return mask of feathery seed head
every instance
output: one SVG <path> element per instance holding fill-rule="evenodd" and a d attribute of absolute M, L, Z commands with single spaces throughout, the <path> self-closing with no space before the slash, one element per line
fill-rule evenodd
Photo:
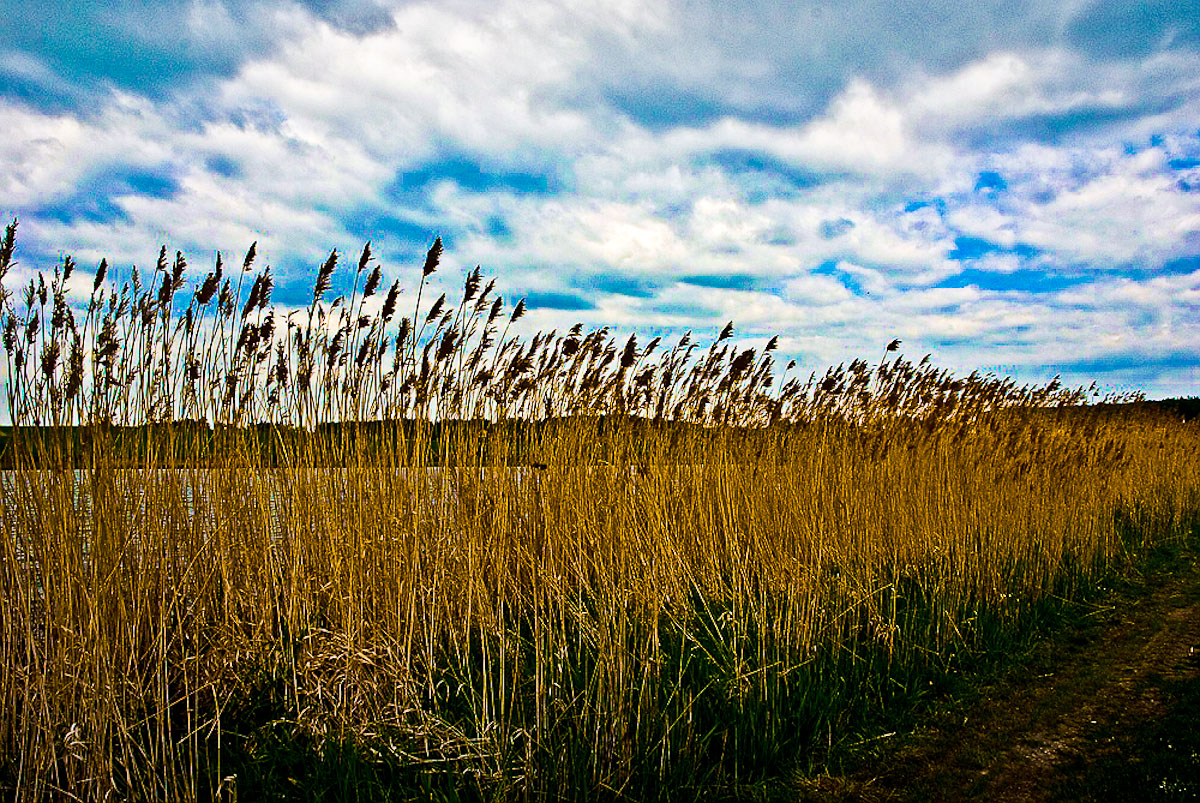
<path fill-rule="evenodd" d="M 187 265 L 186 259 L 181 251 L 177 251 L 172 269 L 171 281 L 172 287 L 172 292 L 178 291 L 182 287 L 183 283 L 184 275 Z"/>
<path fill-rule="evenodd" d="M 732 360 L 729 373 L 730 379 L 737 380 L 748 369 L 754 357 L 755 353 L 753 349 L 747 349 Z"/>
<path fill-rule="evenodd" d="M 442 293 L 436 301 L 433 306 L 427 314 L 425 322 L 427 324 L 437 317 L 441 312 L 446 299 L 445 293 Z"/>
<path fill-rule="evenodd" d="M 82 387 L 83 381 L 83 374 L 84 352 L 80 336 L 76 332 L 72 339 L 67 365 L 67 377 L 65 395 L 68 400 L 74 399 Z"/>
<path fill-rule="evenodd" d="M 637 346 L 636 335 L 632 334 L 626 344 L 622 352 L 620 362 L 620 366 L 622 370 L 628 369 L 634 363 L 637 353 Z"/>
<path fill-rule="evenodd" d="M 453 353 L 457 340 L 457 332 L 454 330 L 448 330 L 442 337 L 435 355 L 435 363 L 440 363 Z"/>
<path fill-rule="evenodd" d="M 108 268 L 107 260 L 102 258 L 96 273 L 93 286 L 93 294 L 98 291 L 104 281 Z"/>
<path fill-rule="evenodd" d="M 371 258 L 370 242 L 368 241 L 364 246 L 358 263 L 357 272 L 360 273 L 365 269 Z"/>
<path fill-rule="evenodd" d="M 463 297 L 462 301 L 464 304 L 472 300 L 478 290 L 481 280 L 481 267 L 477 265 L 473 271 L 469 272 L 465 280 Z"/>
<path fill-rule="evenodd" d="M 427 277 L 436 271 L 443 251 L 443 245 L 440 236 L 438 236 L 431 247 L 428 251 L 423 269 L 423 277 Z"/>
<path fill-rule="evenodd" d="M 316 304 L 323 299 L 324 294 L 328 291 L 331 285 L 331 280 L 332 274 L 336 266 L 338 258 L 338 254 L 336 250 L 332 250 L 329 256 L 318 271 L 318 275 L 314 285 L 312 304 Z"/>
<path fill-rule="evenodd" d="M 5 275 L 13 263 L 12 259 L 15 248 L 15 233 L 18 223 L 17 219 L 13 219 L 11 223 L 6 226 L 3 238 L 0 242 L 0 280 Z"/>
<path fill-rule="evenodd" d="M 398 279 L 393 284 L 389 291 L 382 308 L 381 316 L 384 321 L 390 321 L 395 312 L 398 297 L 400 290 Z"/>
<path fill-rule="evenodd" d="M 270 299 L 273 288 L 273 279 L 270 273 L 269 266 L 262 275 L 262 286 L 260 290 L 260 297 L 258 303 L 258 309 L 263 311 L 270 302 Z"/>
<path fill-rule="evenodd" d="M 16 346 L 17 340 L 17 319 L 15 315 L 9 314 L 6 319 L 3 332 L 3 342 L 5 349 L 8 354 L 12 354 Z"/>
<path fill-rule="evenodd" d="M 159 288 L 157 299 L 160 306 L 164 309 L 164 313 L 167 312 L 174 293 L 174 286 L 170 275 L 164 273 Z"/>
<path fill-rule="evenodd" d="M 368 298 L 374 294 L 378 288 L 381 278 L 381 270 L 380 265 L 376 264 L 369 275 L 366 283 L 364 287 L 364 298 Z"/>
<path fill-rule="evenodd" d="M 248 297 L 242 312 L 242 318 L 246 317 L 251 311 L 257 308 L 262 290 L 263 279 L 263 275 L 259 274 L 255 279 Z"/>
<path fill-rule="evenodd" d="M 493 278 L 485 285 L 476 303 L 478 306 L 482 306 L 487 300 L 494 288 L 497 280 Z"/>
<path fill-rule="evenodd" d="M 201 306 L 205 306 L 211 301 L 217 289 L 220 279 L 218 273 L 208 273 L 195 296 L 197 303 Z"/>
<path fill-rule="evenodd" d="M 57 340 L 53 340 L 46 344 L 42 351 L 41 360 L 41 365 L 42 373 L 48 381 L 51 378 L 57 365 L 60 347 Z"/>

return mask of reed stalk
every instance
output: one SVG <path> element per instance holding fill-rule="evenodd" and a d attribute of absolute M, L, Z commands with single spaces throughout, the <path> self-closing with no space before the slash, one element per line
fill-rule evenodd
<path fill-rule="evenodd" d="M 135 271 L 123 282 L 102 262 L 85 307 L 69 304 L 74 265 L 66 260 L 48 276 L 15 271 L 15 221 L 0 242 L 0 289 L 7 274 L 30 278 L 17 296 L 3 290 L 4 393 L 13 425 L 4 429 L 0 550 L 0 788 L 11 798 L 182 800 L 299 798 L 320 787 L 350 799 L 442 794 L 486 798 L 648 799 L 730 794 L 787 769 L 977 656 L 1005 648 L 1060 599 L 1078 598 L 1150 543 L 1186 536 L 1196 522 L 1198 430 L 1147 405 L 1090 405 L 1090 391 L 949 373 L 888 347 L 879 365 L 856 360 L 802 381 L 774 368 L 775 339 L 761 351 L 736 345 L 731 325 L 710 345 L 617 339 L 606 329 L 516 335 L 524 302 L 505 312 L 501 298 L 472 270 L 458 300 L 421 305 L 442 246 L 430 248 L 410 317 L 365 248 L 345 296 L 327 302 L 340 256 L 334 251 L 318 270 L 311 305 L 291 312 L 272 306 L 270 270 L 255 271 L 253 246 L 234 282 L 219 259 L 189 294 L 186 258 L 161 256 L 145 286 Z"/>

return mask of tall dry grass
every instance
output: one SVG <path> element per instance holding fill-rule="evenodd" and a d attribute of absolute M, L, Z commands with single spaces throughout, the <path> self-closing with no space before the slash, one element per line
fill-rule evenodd
<path fill-rule="evenodd" d="M 1147 410 L 1122 414 L 1083 405 L 1087 392 L 972 375 L 961 379 L 888 348 L 878 365 L 858 360 L 805 380 L 774 368 L 775 339 L 759 350 L 737 346 L 728 326 L 713 343 L 615 340 L 607 329 L 513 336 L 524 303 L 508 309 L 476 268 L 456 300 L 428 293 L 442 250 L 436 241 L 421 270 L 411 310 L 401 310 L 399 284 L 386 288 L 368 247 L 349 269 L 350 293 L 326 301 L 340 261 L 334 252 L 318 269 L 310 306 L 286 313 L 273 307 L 270 270 L 256 271 L 254 247 L 233 270 L 218 263 L 190 289 L 182 254 L 117 286 L 102 262 L 85 305 L 70 303 L 71 259 L 3 298 L 5 392 L 12 418 L 4 452 L 0 630 L 0 785 L 10 797 L 163 800 L 428 797 L 639 799 L 732 793 L 783 771 L 983 653 L 1015 642 L 1056 600 L 1080 596 L 1147 541 L 1185 534 L 1197 509 L 1196 428 Z M 14 265 L 15 222 L 0 245 L 0 283 Z"/>

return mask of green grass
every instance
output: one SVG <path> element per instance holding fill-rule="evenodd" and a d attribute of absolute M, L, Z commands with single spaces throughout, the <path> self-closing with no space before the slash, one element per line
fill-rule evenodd
<path fill-rule="evenodd" d="M 1200 598 L 1200 527 L 1193 523 L 1184 538 L 1150 545 L 1137 532 L 1127 530 L 1131 548 L 1123 561 L 1111 567 L 1085 594 L 1048 600 L 1040 616 L 1027 619 L 1024 631 L 996 641 L 948 675 L 930 678 L 928 688 L 895 701 L 795 776 L 772 785 L 770 799 L 899 801 L 991 799 L 1015 777 L 1035 784 L 1028 793 L 1064 800 L 1195 799 L 1190 779 L 1195 775 L 1194 677 L 1174 662 L 1188 648 L 1165 636 L 1166 620 L 1188 615 Z M 1035 763 L 1018 746 L 1061 752 L 1052 764 L 1044 752 Z"/>

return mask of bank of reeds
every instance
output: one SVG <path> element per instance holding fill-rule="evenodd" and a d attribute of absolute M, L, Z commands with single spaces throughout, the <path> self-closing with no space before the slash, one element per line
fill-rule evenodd
<path fill-rule="evenodd" d="M 1147 409 L 1132 415 L 1084 406 L 1086 392 L 950 373 L 904 359 L 891 343 L 878 364 L 857 360 L 806 380 L 773 365 L 774 339 L 758 350 L 737 345 L 729 326 L 711 343 L 616 340 L 607 329 L 512 335 L 525 305 L 506 306 L 476 268 L 455 299 L 427 292 L 442 250 L 435 242 L 406 305 L 366 250 L 348 269 L 350 292 L 327 301 L 340 262 L 334 253 L 319 267 L 309 306 L 285 311 L 271 305 L 272 273 L 255 270 L 254 248 L 232 269 L 220 261 L 191 287 L 182 254 L 117 286 L 100 263 L 89 299 L 71 301 L 72 260 L 3 297 L 5 392 L 13 423 L 4 449 L 0 632 L 0 787 L 7 796 L 174 800 L 421 797 L 670 799 L 742 791 L 792 767 L 986 651 L 1002 650 L 1059 600 L 1079 596 L 1148 540 L 1184 534 L 1197 507 L 1197 428 Z M 0 247 L 0 282 L 14 271 L 14 223 Z"/>

